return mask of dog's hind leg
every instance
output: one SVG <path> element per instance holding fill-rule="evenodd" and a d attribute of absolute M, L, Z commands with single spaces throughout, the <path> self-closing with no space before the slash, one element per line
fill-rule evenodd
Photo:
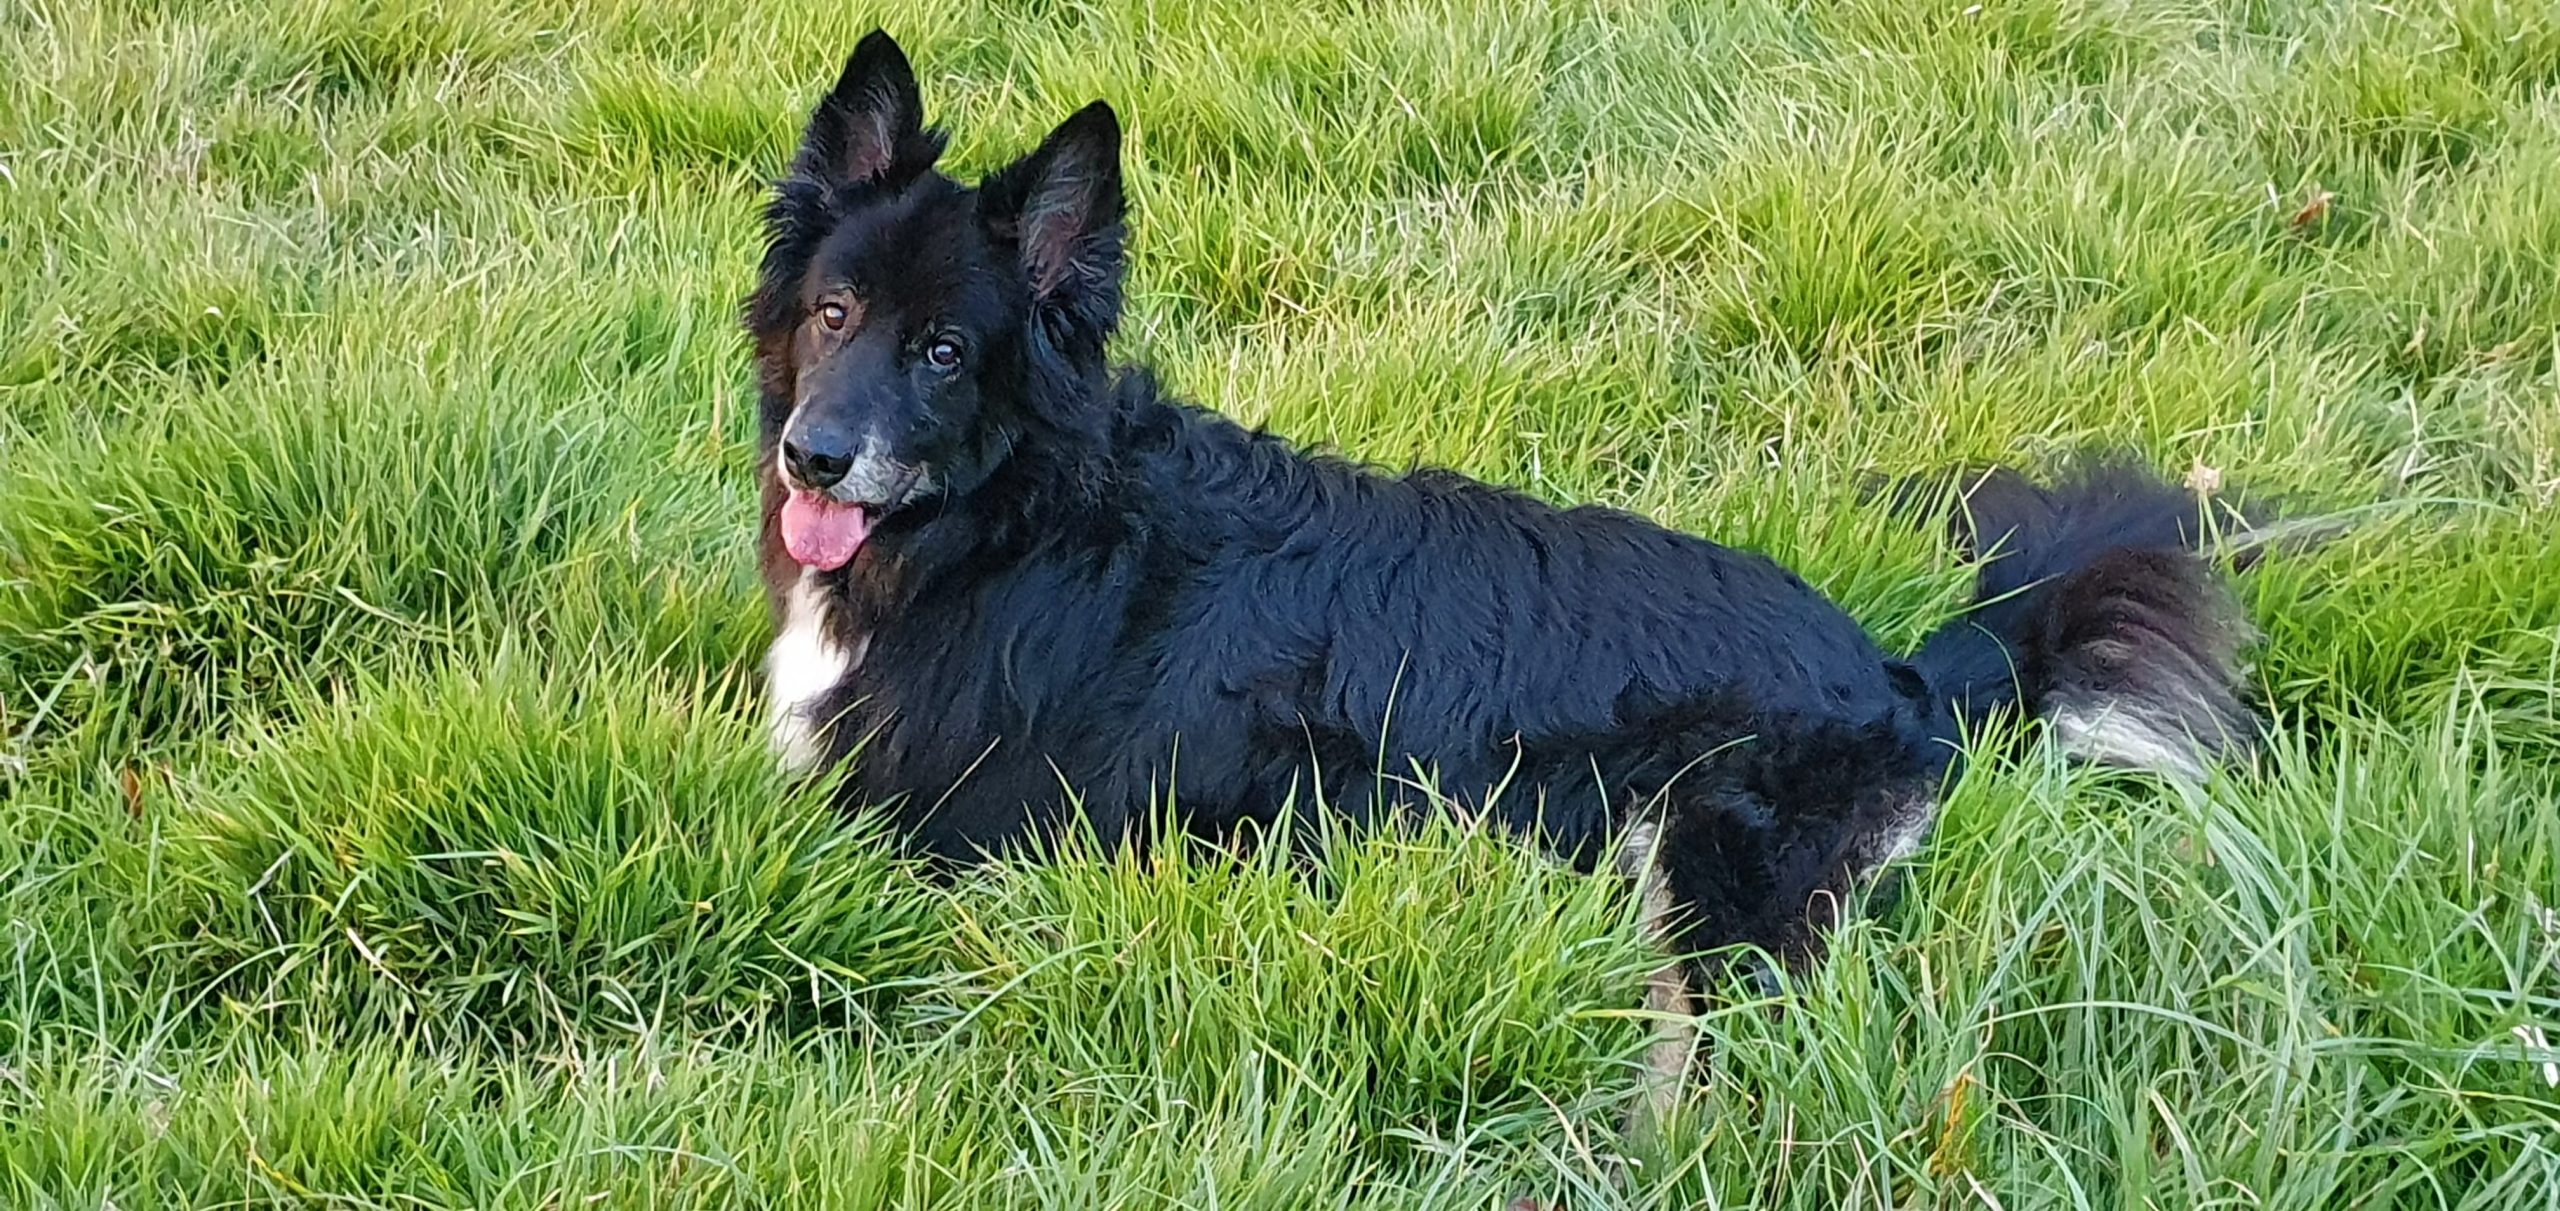
<path fill-rule="evenodd" d="M 1647 940 L 1661 951 L 1663 963 L 1648 978 L 1644 1007 L 1653 1024 L 1653 1040 L 1646 1049 L 1643 1094 L 1631 1111 L 1628 1133 L 1635 1136 L 1660 1128 L 1678 1108 L 1694 1064 L 1698 1034 L 1694 1020 L 1696 1008 L 1689 977 L 1690 960 L 1679 952 L 1679 933 L 1673 920 L 1674 900 L 1664 872 L 1657 860 L 1663 830 L 1650 820 L 1628 829 L 1616 853 L 1617 872 L 1634 882 L 1639 902 L 1639 926 Z"/>
<path fill-rule="evenodd" d="M 1693 772 L 1688 783 L 1652 797 L 1653 809 L 1628 828 L 1616 855 L 1618 870 L 1636 883 L 1645 934 L 1665 955 L 1648 983 L 1646 1006 L 1656 1023 L 1632 1134 L 1640 1136 L 1663 1125 L 1687 1092 L 1701 1043 L 1696 1014 L 1744 964 L 1773 996 L 1780 988 L 1778 967 L 1800 973 L 1820 959 L 1830 935 L 1927 836 L 1937 811 L 1936 776 L 1883 736 L 1840 732 L 1736 754 L 1725 768 Z"/>

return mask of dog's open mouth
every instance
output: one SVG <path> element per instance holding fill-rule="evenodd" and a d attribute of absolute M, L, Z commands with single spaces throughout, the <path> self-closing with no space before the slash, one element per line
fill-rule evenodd
<path fill-rule="evenodd" d="M 843 503 L 819 493 L 796 489 L 791 490 L 780 512 L 780 527 L 784 545 L 792 559 L 807 567 L 825 571 L 837 570 L 851 561 L 871 531 L 875 519 L 871 510 L 862 505 Z"/>

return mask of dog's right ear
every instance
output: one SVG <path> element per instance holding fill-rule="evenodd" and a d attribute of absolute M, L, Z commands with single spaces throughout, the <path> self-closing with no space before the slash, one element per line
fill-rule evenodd
<path fill-rule="evenodd" d="M 1124 266 L 1125 204 L 1120 163 L 1121 129 L 1110 105 L 1097 100 L 1068 118 L 1029 155 L 989 175 L 980 185 L 981 214 L 992 234 L 1016 250 L 1037 308 L 1061 330 L 1100 348 L 1117 322 Z"/>
<path fill-rule="evenodd" d="M 877 28 L 864 37 L 848 59 L 836 85 L 814 110 L 793 163 L 793 175 L 824 187 L 832 196 L 877 186 L 902 187 L 932 167 L 944 146 L 941 134 L 924 128 L 920 93 L 910 63 L 892 37 Z"/>

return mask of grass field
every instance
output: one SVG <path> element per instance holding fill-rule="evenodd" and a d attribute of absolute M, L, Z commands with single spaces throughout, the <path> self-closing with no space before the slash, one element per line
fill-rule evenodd
<path fill-rule="evenodd" d="M 918 0 L 888 8 L 742 0 L 0 0 L 0 1203 L 12 1207 L 1498 1207 L 1524 1193 L 1567 1206 L 2560 1208 L 2560 73 L 2560 9 L 2534 0 L 1841 0 L 1566 0 L 1510 6 Z M 2352 530 L 2253 571 L 2243 593 L 2266 633 L 2253 676 L 2277 725 L 2263 763 L 2194 792 L 2065 768 L 2038 749 L 1970 772 L 1899 900 L 1781 998 L 1732 1000 L 1704 1021 L 1714 1074 L 1659 1143 L 1624 1141 L 1647 959 L 1619 890 L 1451 828 L 1341 852 L 1315 873 L 1209 858 L 996 871 L 939 892 L 776 780 L 762 751 L 753 674 L 768 627 L 751 568 L 750 383 L 734 316 L 758 252 L 757 195 L 844 53 L 877 20 L 907 44 L 966 173 L 1000 163 L 1085 99 L 1109 97 L 1131 125 L 1135 300 L 1119 349 L 1216 408 L 1390 465 L 1429 460 L 1568 501 L 1602 501 L 1779 555 L 1902 646 L 1955 609 L 1967 577 L 1943 546 L 1862 500 L 1868 478 L 1993 457 L 2038 469 L 2095 443 Z"/>

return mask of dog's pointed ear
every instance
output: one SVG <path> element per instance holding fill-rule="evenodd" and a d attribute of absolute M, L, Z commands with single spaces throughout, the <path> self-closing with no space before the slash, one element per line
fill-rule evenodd
<path fill-rule="evenodd" d="M 835 191 L 880 184 L 903 185 L 933 166 L 944 144 L 939 133 L 924 128 L 921 97 L 910 63 L 894 39 L 877 28 L 863 38 L 848 59 L 835 86 L 815 107 L 793 164 L 793 174 Z"/>
<path fill-rule="evenodd" d="M 1117 318 L 1123 262 L 1125 204 L 1120 163 L 1121 129 L 1110 105 L 1097 100 L 1068 118 L 1029 155 L 989 176 L 981 185 L 981 212 L 991 232 L 1016 248 L 1036 301 L 1048 312 L 1068 318 L 1104 337 Z"/>

